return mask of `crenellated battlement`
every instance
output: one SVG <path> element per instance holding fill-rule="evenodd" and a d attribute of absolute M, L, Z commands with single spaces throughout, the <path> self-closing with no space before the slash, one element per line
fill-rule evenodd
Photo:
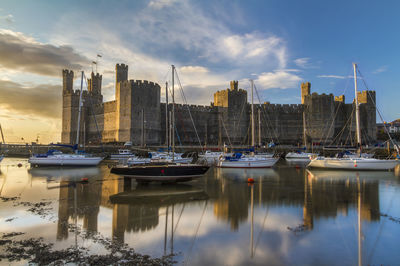
<path fill-rule="evenodd" d="M 293 113 L 298 113 L 303 111 L 304 109 L 304 105 L 300 104 L 263 104 L 262 107 L 263 108 L 268 111 L 274 112 Z"/>
<path fill-rule="evenodd" d="M 62 70 L 63 84 L 63 92 L 66 93 L 71 92 L 73 89 L 73 85 L 74 73 L 72 70 L 64 69 Z"/>
<path fill-rule="evenodd" d="M 213 107 L 209 106 L 199 105 L 191 105 L 179 104 L 175 104 L 175 109 L 184 111 L 185 110 L 189 107 L 190 110 L 194 112 L 209 112 L 213 110 Z M 172 108 L 172 104 L 170 103 L 168 108 Z"/>
<path fill-rule="evenodd" d="M 124 81 L 128 80 L 128 65 L 122 64 L 116 64 L 115 70 L 116 76 L 116 84 L 122 81 Z"/>
<path fill-rule="evenodd" d="M 374 104 L 375 102 L 376 97 L 376 93 L 375 91 L 365 90 L 363 91 L 361 91 L 357 92 L 357 95 L 359 104 L 365 104 L 369 103 Z"/>
<path fill-rule="evenodd" d="M 102 75 L 98 74 L 100 73 L 94 74 L 92 71 L 91 76 L 91 77 L 92 78 L 88 79 L 88 91 L 94 94 L 100 95 L 101 93 L 102 79 Z"/>

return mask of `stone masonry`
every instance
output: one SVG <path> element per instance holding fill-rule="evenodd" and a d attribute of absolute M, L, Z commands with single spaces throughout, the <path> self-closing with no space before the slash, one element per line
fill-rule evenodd
<path fill-rule="evenodd" d="M 116 64 L 116 77 L 115 100 L 104 103 L 101 91 L 102 75 L 92 73 L 88 81 L 88 90 L 83 91 L 83 105 L 81 118 L 80 137 L 80 143 L 101 143 L 124 143 L 129 141 L 136 145 L 162 145 L 166 143 L 166 123 L 165 118 L 166 104 L 160 102 L 160 95 L 161 87 L 156 83 L 144 80 L 128 80 L 128 66 L 124 64 Z M 285 144 L 301 144 L 303 140 L 303 126 L 305 123 L 308 142 L 318 142 L 326 144 L 354 144 L 355 126 L 354 102 L 346 105 L 344 95 L 334 97 L 333 95 L 311 93 L 311 84 L 307 82 L 301 84 L 301 104 L 272 104 L 268 102 L 255 105 L 255 119 L 256 145 L 261 138 L 262 145 L 271 141 Z M 239 88 L 238 81 L 231 81 L 229 89 L 217 91 L 214 95 L 214 101 L 210 106 L 188 105 L 175 104 L 176 136 L 175 143 L 185 145 L 246 145 L 250 143 L 251 131 L 251 107 L 248 101 L 247 91 Z M 73 91 L 74 72 L 67 70 L 63 70 L 63 101 L 62 124 L 62 143 L 75 144 L 76 138 L 79 97 L 79 91 Z M 360 103 L 360 112 L 363 143 L 373 143 L 376 139 L 376 122 L 375 91 L 363 91 L 358 93 L 358 99 Z M 172 104 L 168 104 L 168 111 L 172 111 Z M 194 128 L 190 115 L 192 116 L 195 126 Z"/>

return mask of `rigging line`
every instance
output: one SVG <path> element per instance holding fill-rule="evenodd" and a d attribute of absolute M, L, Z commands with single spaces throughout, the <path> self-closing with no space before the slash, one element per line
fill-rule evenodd
<path fill-rule="evenodd" d="M 263 115 L 264 116 L 266 117 L 267 127 L 270 126 L 270 130 L 269 128 L 268 130 L 272 131 L 274 136 L 275 136 L 275 139 L 278 139 L 277 133 L 275 128 L 274 128 L 272 124 L 272 120 L 270 121 L 268 114 L 265 109 L 266 108 L 262 108 L 261 100 L 259 95 L 258 90 L 255 84 L 254 85 L 254 86 L 257 98 L 259 102 L 259 107 L 261 108 Z M 273 141 L 273 139 L 271 136 L 271 140 Z"/>
<path fill-rule="evenodd" d="M 331 125 L 327 134 L 326 137 L 325 141 L 327 140 L 330 130 L 338 112 L 340 104 L 339 106 L 338 104 L 338 109 L 337 109 L 333 118 L 332 119 Z M 349 77 L 347 80 L 347 81 L 343 94 L 344 95 L 346 93 L 350 79 Z M 329 120 L 327 120 L 323 128 L 323 132 L 324 132 L 326 127 L 327 127 Z M 321 142 L 322 140 L 322 135 L 319 141 Z"/>
<path fill-rule="evenodd" d="M 184 264 L 185 265 L 186 265 L 188 258 L 190 255 L 192 251 L 195 241 L 197 237 L 198 233 L 203 217 L 205 213 L 208 202 L 209 201 L 206 201 L 204 207 L 199 223 L 196 230 L 195 235 L 192 241 L 191 245 L 187 254 L 187 259 L 185 259 Z"/>
<path fill-rule="evenodd" d="M 190 118 L 194 128 L 196 136 L 198 140 L 200 146 L 202 150 L 203 151 L 204 151 L 204 147 L 203 147 L 199 136 L 193 119 L 186 97 L 184 93 L 183 88 L 180 81 L 177 70 L 175 68 L 176 77 L 177 75 L 177 80 L 179 84 L 183 100 L 185 101 L 189 114 Z"/>
<path fill-rule="evenodd" d="M 341 103 L 340 101 L 337 107 L 333 118 L 332 117 L 332 122 L 329 128 L 328 133 L 326 137 L 324 142 L 326 143 L 328 138 L 329 132 L 331 132 L 331 130 L 334 124 L 334 122 L 336 118 L 340 108 L 338 108 L 342 105 L 342 101 Z"/>
<path fill-rule="evenodd" d="M 88 92 L 89 98 L 88 96 L 91 107 L 92 114 L 95 122 L 96 128 L 98 134 L 99 140 L 103 153 L 104 153 L 104 147 L 102 141 L 102 137 L 100 132 L 99 129 L 96 117 L 94 113 L 94 110 L 92 101 L 89 93 Z M 87 78 L 84 72 L 83 73 L 85 80 L 86 87 L 88 88 Z M 78 130 L 79 132 L 79 129 Z"/>
<path fill-rule="evenodd" d="M 185 203 L 184 203 L 180 213 L 176 224 L 172 232 L 173 233 L 175 233 L 177 228 L 183 212 L 185 207 Z"/>
<path fill-rule="evenodd" d="M 167 75 L 170 74 L 170 70 L 168 67 L 168 69 L 162 80 L 163 81 L 167 81 L 169 83 L 170 80 L 167 80 Z"/>
<path fill-rule="evenodd" d="M 240 128 L 240 123 L 243 116 L 243 112 L 246 106 L 247 100 L 248 99 L 245 99 L 242 105 L 241 111 L 239 116 L 239 120 L 235 128 L 235 125 L 234 128 L 233 132 L 234 130 L 233 134 L 234 132 L 233 140 L 235 140 L 237 138 L 241 127 Z M 236 121 L 236 116 L 234 116 L 235 118 Z"/>
<path fill-rule="evenodd" d="M 382 122 L 383 124 L 384 122 L 384 129 L 387 134 L 388 135 L 390 140 L 396 149 L 399 154 L 399 148 L 397 143 L 395 143 L 386 127 L 381 113 L 379 110 L 377 105 L 375 101 L 371 95 L 369 91 L 370 91 L 368 87 L 364 78 L 359 69 L 358 68 L 358 72 L 367 90 L 367 93 L 372 102 L 375 106 L 375 108 Z"/>
<path fill-rule="evenodd" d="M 344 132 L 350 121 L 354 111 L 354 108 L 353 110 L 350 117 L 348 117 L 348 118 L 342 129 L 341 129 L 337 135 L 331 142 L 329 145 L 333 145 L 333 144 L 337 138 L 339 142 L 339 140 L 340 140 L 344 133 Z"/>
<path fill-rule="evenodd" d="M 261 235 L 263 233 L 265 225 L 265 223 L 269 213 L 269 204 L 267 207 L 266 213 L 264 217 L 263 223 L 260 231 L 257 237 L 256 243 L 254 249 L 254 253 L 256 252 L 257 246 L 258 246 Z"/>
<path fill-rule="evenodd" d="M 262 111 L 263 115 L 265 115 L 267 123 L 267 128 L 269 125 L 268 121 L 269 123 L 270 120 L 271 131 L 272 131 L 274 136 L 275 136 L 275 139 L 278 139 L 277 133 L 275 128 L 274 128 L 272 124 L 272 119 L 271 122 L 268 115 L 268 114 L 265 109 L 266 108 L 262 108 L 261 100 L 259 95 L 258 90 L 255 84 L 254 85 L 254 86 L 257 98 L 259 102 L 259 105 Z M 272 136 L 271 139 L 273 142 Z"/>
<path fill-rule="evenodd" d="M 229 135 L 225 126 L 225 124 L 222 118 L 220 117 L 222 116 L 219 116 L 220 120 L 221 121 L 225 131 L 226 135 L 228 139 L 229 144 L 232 148 L 233 147 L 230 139 Z"/>

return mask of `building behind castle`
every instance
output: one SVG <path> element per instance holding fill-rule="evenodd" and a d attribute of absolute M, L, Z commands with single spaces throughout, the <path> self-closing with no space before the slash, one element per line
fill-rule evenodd
<path fill-rule="evenodd" d="M 83 92 L 83 105 L 81 117 L 80 140 L 89 143 L 124 143 L 129 141 L 136 145 L 162 145 L 166 143 L 166 104 L 160 101 L 161 88 L 159 84 L 153 82 L 137 80 L 128 80 L 128 66 L 124 64 L 117 64 L 115 69 L 116 77 L 115 101 L 104 102 L 101 90 L 102 82 L 102 75 L 92 73 L 88 81 L 88 90 Z M 301 104 L 272 104 L 268 102 L 255 106 L 256 142 L 264 144 L 271 141 L 288 144 L 302 144 L 304 125 L 308 141 L 330 144 L 350 143 L 355 134 L 355 124 L 354 103 L 346 104 L 344 95 L 339 96 L 311 93 L 311 84 L 307 82 L 301 84 Z M 231 81 L 229 89 L 217 91 L 214 95 L 214 101 L 210 106 L 188 105 L 175 104 L 176 136 L 175 143 L 185 145 L 200 145 L 198 136 L 202 145 L 220 145 L 224 144 L 237 145 L 249 144 L 251 133 L 251 108 L 248 102 L 247 91 L 239 88 L 238 81 Z M 62 143 L 75 143 L 76 137 L 79 100 L 79 91 L 73 91 L 74 72 L 67 70 L 63 70 Z M 363 143 L 371 143 L 376 141 L 376 120 L 375 91 L 363 91 L 358 93 L 358 98 L 360 105 L 361 128 Z M 168 111 L 172 111 L 172 104 L 168 104 Z M 192 116 L 195 126 L 194 128 L 190 115 Z"/>

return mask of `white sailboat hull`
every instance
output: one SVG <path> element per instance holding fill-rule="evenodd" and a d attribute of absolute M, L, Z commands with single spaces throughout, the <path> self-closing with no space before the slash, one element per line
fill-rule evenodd
<path fill-rule="evenodd" d="M 28 162 L 32 165 L 43 166 L 95 166 L 99 164 L 103 158 L 99 157 L 86 157 L 83 155 L 76 155 L 72 154 L 70 155 L 65 154 L 61 155 L 57 155 L 44 157 L 37 157 L 33 156 L 29 158 Z"/>
<path fill-rule="evenodd" d="M 269 168 L 273 166 L 279 159 L 280 158 L 259 158 L 256 157 L 252 158 L 241 158 L 237 160 L 220 160 L 217 165 L 218 167 L 223 168 Z"/>
<path fill-rule="evenodd" d="M 294 152 L 290 152 L 286 154 L 285 158 L 290 159 L 308 159 L 311 157 L 309 156 L 313 156 L 316 154 L 310 153 L 302 153 L 304 152 L 298 153 Z"/>
<path fill-rule="evenodd" d="M 389 170 L 394 168 L 400 162 L 396 160 L 382 160 L 371 158 L 326 158 L 318 157 L 310 161 L 307 167 L 323 168 L 332 169 L 356 170 Z"/>

